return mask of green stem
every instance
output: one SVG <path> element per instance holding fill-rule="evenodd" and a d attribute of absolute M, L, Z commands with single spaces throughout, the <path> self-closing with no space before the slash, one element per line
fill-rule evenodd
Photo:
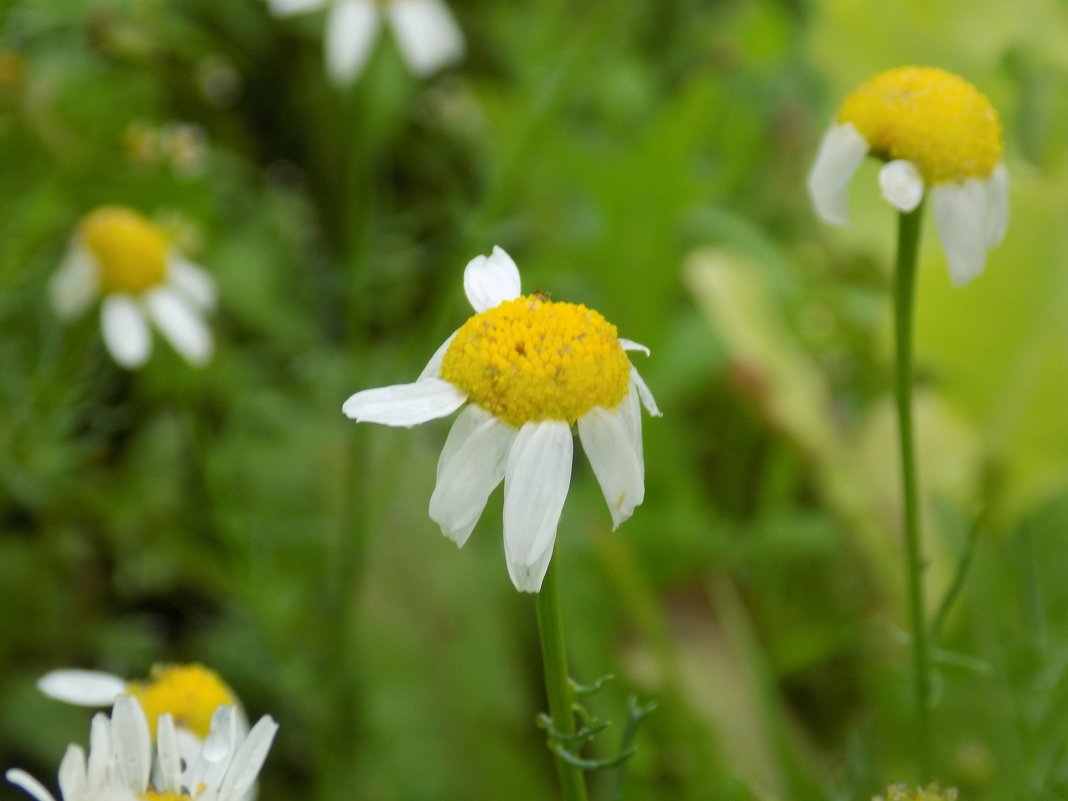
<path fill-rule="evenodd" d="M 913 301 L 922 216 L 925 204 L 921 203 L 914 211 L 900 214 L 894 296 L 896 357 L 895 392 L 899 423 L 900 447 L 907 561 L 906 566 L 908 600 L 913 642 L 917 723 L 915 737 L 917 756 L 918 780 L 922 783 L 930 779 L 929 720 L 930 674 L 930 658 L 923 585 L 924 560 L 921 547 L 920 521 L 912 413 L 912 347 Z"/>
<path fill-rule="evenodd" d="M 537 616 L 550 714 L 555 730 L 565 737 L 576 733 L 575 718 L 573 712 L 573 693 L 568 672 L 563 628 L 556 579 L 555 560 L 551 560 L 540 591 L 537 596 Z M 587 795 L 584 775 L 581 769 L 565 761 L 560 755 L 556 755 L 557 770 L 561 784 L 563 801 L 586 801 Z"/>

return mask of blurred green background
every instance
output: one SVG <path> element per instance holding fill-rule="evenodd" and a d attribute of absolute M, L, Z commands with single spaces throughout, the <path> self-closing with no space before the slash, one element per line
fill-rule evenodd
<path fill-rule="evenodd" d="M 984 0 L 617 0 L 451 3 L 469 46 L 464 62 L 425 81 L 411 77 L 388 35 L 355 87 L 336 89 L 323 76 L 321 13 L 278 20 L 258 0 L 0 0 L 0 767 L 24 766 L 51 786 L 65 744 L 86 741 L 89 713 L 43 698 L 32 685 L 45 670 L 74 665 L 140 678 L 155 661 L 201 661 L 222 673 L 254 717 L 270 712 L 282 726 L 261 780 L 261 799 L 549 799 L 557 796 L 555 773 L 534 715 L 545 708 L 532 597 L 514 591 L 504 569 L 498 492 L 466 547 L 458 552 L 425 514 L 448 422 L 397 430 L 346 421 L 340 405 L 355 390 L 413 380 L 439 343 L 468 316 L 461 275 L 467 260 L 499 243 L 520 264 L 525 288 L 594 307 L 653 354 L 634 357 L 665 415 L 645 423 L 647 501 L 616 533 L 586 459 L 579 454 L 557 544 L 574 675 L 581 680 L 616 674 L 590 707 L 615 723 L 594 754 L 614 751 L 629 694 L 660 703 L 639 734 L 626 799 L 868 799 L 892 781 L 916 781 L 890 384 L 889 273 L 895 224 L 868 163 L 856 177 L 851 228 L 833 229 L 816 221 L 803 186 L 819 138 L 846 93 L 879 70 L 908 63 L 944 66 L 976 84 L 1002 113 L 1013 189 L 1009 234 L 977 281 L 953 291 L 932 226 L 925 237 L 918 301 L 917 397 L 930 606 L 938 631 L 934 777 L 972 799 L 1068 799 L 1068 362 L 1068 2 Z M 219 283 L 215 359 L 203 370 L 188 368 L 158 336 L 150 364 L 133 373 L 116 368 L 102 347 L 96 312 L 64 327 L 48 307 L 46 287 L 82 214 L 118 202 L 157 219 Z M 141 146 L 173 124 L 197 125 L 204 138 L 184 157 Z M 609 774 L 592 782 L 599 798 L 612 786 Z"/>

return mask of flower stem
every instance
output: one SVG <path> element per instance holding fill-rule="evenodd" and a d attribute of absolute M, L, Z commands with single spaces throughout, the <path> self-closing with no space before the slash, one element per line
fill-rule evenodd
<path fill-rule="evenodd" d="M 899 221 L 894 301 L 896 358 L 895 391 L 898 416 L 906 547 L 907 594 L 913 642 L 915 693 L 917 716 L 915 736 L 918 780 L 925 783 L 930 777 L 929 723 L 930 659 L 923 584 L 924 561 L 922 553 L 916 463 L 914 447 L 912 407 L 912 338 L 914 289 L 923 210 L 926 204 L 922 203 L 911 212 L 900 214 Z"/>
<path fill-rule="evenodd" d="M 556 577 L 555 560 L 551 560 L 540 591 L 537 596 L 537 616 L 550 714 L 555 731 L 564 737 L 575 735 L 576 729 L 573 708 L 573 694 L 568 672 L 564 637 Z M 558 774 L 561 784 L 563 801 L 586 801 L 587 795 L 585 780 L 582 769 L 564 760 L 560 753 L 555 753 Z"/>

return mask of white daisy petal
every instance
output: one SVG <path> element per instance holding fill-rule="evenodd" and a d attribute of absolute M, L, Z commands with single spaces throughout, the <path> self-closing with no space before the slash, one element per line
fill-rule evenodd
<path fill-rule="evenodd" d="M 41 692 L 50 697 L 68 703 L 85 706 L 109 706 L 115 701 L 116 697 L 127 690 L 125 679 L 103 672 L 75 669 L 63 669 L 49 672 L 37 681 L 36 686 Z"/>
<path fill-rule="evenodd" d="M 631 516 L 635 507 L 644 500 L 644 483 L 640 457 L 633 447 L 627 419 L 620 413 L 599 407 L 595 407 L 577 421 L 579 436 L 600 485 L 612 517 L 614 529 Z"/>
<path fill-rule="evenodd" d="M 176 255 L 172 255 L 168 261 L 168 283 L 183 295 L 197 310 L 205 312 L 214 310 L 217 300 L 217 294 L 214 280 L 211 276 L 203 267 Z"/>
<path fill-rule="evenodd" d="M 71 319 L 79 315 L 91 304 L 98 294 L 98 270 L 95 260 L 85 248 L 73 243 L 58 269 L 49 282 L 49 295 L 54 312 L 62 319 Z"/>
<path fill-rule="evenodd" d="M 508 452 L 517 431 L 474 404 L 462 410 L 451 430 L 439 458 L 436 483 L 429 505 L 429 515 L 441 528 L 444 534 L 462 547 L 481 515 L 490 494 L 503 479 Z"/>
<path fill-rule="evenodd" d="M 442 363 L 444 356 L 456 335 L 454 331 L 434 353 L 431 358 L 418 377 L 420 380 L 425 378 L 432 377 L 439 378 Z"/>
<path fill-rule="evenodd" d="M 71 744 L 67 749 L 61 761 L 58 773 L 58 782 L 62 799 L 73 799 L 79 796 L 85 789 L 87 776 L 86 771 L 86 759 L 84 750 L 79 745 Z"/>
<path fill-rule="evenodd" d="M 642 352 L 647 356 L 651 355 L 649 348 L 636 342 L 624 338 L 620 338 L 619 341 L 623 350 L 626 351 L 638 351 Z"/>
<path fill-rule="evenodd" d="M 466 49 L 462 33 L 452 14 L 442 0 L 392 0 L 386 8 L 400 50 L 413 73 L 421 77 L 427 76 L 445 66 L 461 60 Z"/>
<path fill-rule="evenodd" d="M 159 716 L 157 723 L 157 749 L 159 769 L 163 791 L 180 794 L 181 790 L 181 777 L 182 759 L 172 715 L 168 713 Z"/>
<path fill-rule="evenodd" d="M 822 139 L 815 163 L 808 176 L 807 183 L 811 199 L 819 216 L 829 222 L 845 226 L 849 219 L 848 186 L 853 175 L 868 152 L 868 144 L 851 123 L 831 126 Z"/>
<path fill-rule="evenodd" d="M 984 222 L 985 242 L 988 248 L 994 247 L 1001 243 L 1004 238 L 1007 228 L 1009 213 L 1009 176 L 1006 167 L 999 163 L 985 182 L 985 187 L 987 196 L 986 211 Z"/>
<path fill-rule="evenodd" d="M 107 780 L 112 759 L 111 748 L 110 720 L 106 714 L 98 713 L 92 718 L 90 733 L 90 744 L 87 762 L 87 788 L 91 793 L 101 790 Z"/>
<path fill-rule="evenodd" d="M 517 590 L 524 592 L 539 592 L 552 553 L 561 512 L 569 488 L 573 455 L 573 444 L 570 426 L 561 420 L 525 423 L 516 435 L 507 459 L 504 498 L 504 539 L 506 559 L 510 576 Z"/>
<path fill-rule="evenodd" d="M 314 10 L 326 6 L 327 0 L 267 0 L 271 11 L 276 16 L 286 16 Z"/>
<path fill-rule="evenodd" d="M 932 188 L 932 203 L 935 220 L 947 261 L 953 285 L 962 286 L 983 271 L 986 257 L 986 237 L 984 229 L 987 207 L 986 190 L 982 182 L 972 179 L 961 184 L 943 183 Z"/>
<path fill-rule="evenodd" d="M 896 159 L 885 164 L 880 171 L 879 181 L 883 196 L 891 205 L 903 212 L 911 212 L 918 206 L 923 196 L 924 186 L 922 177 L 916 166 L 908 160 Z"/>
<path fill-rule="evenodd" d="M 18 787 L 26 792 L 38 801 L 55 801 L 54 797 L 39 781 L 29 774 L 22 770 L 18 769 L 10 769 L 5 773 L 5 777 L 8 782 Z"/>
<path fill-rule="evenodd" d="M 631 365 L 630 387 L 637 390 L 638 395 L 648 412 L 652 415 L 658 417 L 663 416 L 660 411 L 650 390 L 636 369 Z"/>
<path fill-rule="evenodd" d="M 335 3 L 330 11 L 327 26 L 325 48 L 327 74 L 335 84 L 343 86 L 353 83 L 361 74 L 373 51 L 373 46 L 381 24 L 378 8 L 373 0 L 343 0 Z"/>
<path fill-rule="evenodd" d="M 516 264 L 502 248 L 494 246 L 492 254 L 488 257 L 480 255 L 471 260 L 465 269 L 464 276 L 464 288 L 466 296 L 476 312 L 482 312 L 494 308 L 504 301 L 517 298 L 521 293 L 520 275 Z"/>
<path fill-rule="evenodd" d="M 264 716 L 256 724 L 238 749 L 229 765 L 219 792 L 220 799 L 240 798 L 254 784 L 269 751 L 279 725 L 269 716 Z"/>
<path fill-rule="evenodd" d="M 627 426 L 626 432 L 630 440 L 631 446 L 637 457 L 639 468 L 644 482 L 644 460 L 642 434 L 641 403 L 639 393 L 632 374 L 632 379 L 629 385 L 627 394 L 617 409 Z"/>
<path fill-rule="evenodd" d="M 425 378 L 413 383 L 396 385 L 366 390 L 356 393 L 346 400 L 342 408 L 343 414 L 359 422 L 372 422 L 395 426 L 410 426 L 449 415 L 466 402 L 467 396 L 451 384 L 439 378 Z"/>
<path fill-rule="evenodd" d="M 209 733 L 183 782 L 186 786 L 197 787 L 203 786 L 207 792 L 216 792 L 220 787 L 237 747 L 237 732 L 234 708 L 229 706 L 220 706 L 215 711 L 211 720 Z"/>
<path fill-rule="evenodd" d="M 104 342 L 115 361 L 121 366 L 133 370 L 143 365 L 149 356 L 151 349 L 150 333 L 142 309 L 133 297 L 123 294 L 112 294 L 104 298 L 101 307 L 101 319 Z"/>
<path fill-rule="evenodd" d="M 151 740 L 146 718 L 138 702 L 132 697 L 123 695 L 116 699 L 112 714 L 111 725 L 111 745 L 115 760 L 115 767 L 121 778 L 123 786 L 135 793 L 143 792 L 148 783 L 151 767 Z"/>
<path fill-rule="evenodd" d="M 211 358 L 214 348 L 211 332 L 199 314 L 183 296 L 165 286 L 147 293 L 144 300 L 149 314 L 156 325 L 178 353 L 191 365 L 197 367 L 205 365 Z"/>

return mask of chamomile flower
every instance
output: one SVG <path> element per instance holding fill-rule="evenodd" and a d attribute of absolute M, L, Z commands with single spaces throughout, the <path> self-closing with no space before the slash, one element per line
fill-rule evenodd
<path fill-rule="evenodd" d="M 354 420 L 405 427 L 446 416 L 464 406 L 449 434 L 439 460 L 436 485 L 430 501 L 429 515 L 458 546 L 465 544 L 494 488 L 504 480 L 504 547 L 509 574 L 517 590 L 538 593 L 551 557 L 562 508 L 569 488 L 573 455 L 572 426 L 576 428 L 607 502 L 615 527 L 628 518 L 644 498 L 644 468 L 641 435 L 641 403 L 655 416 L 660 414 L 652 395 L 624 352 L 648 349 L 617 336 L 616 328 L 586 306 L 552 301 L 539 292 L 521 297 L 520 276 L 514 261 L 497 246 L 490 257 L 478 256 L 467 265 L 464 277 L 465 294 L 477 313 L 446 340 L 414 383 L 360 391 L 344 402 L 343 413 Z"/>
<path fill-rule="evenodd" d="M 325 53 L 327 74 L 338 85 L 351 84 L 357 80 L 369 59 L 384 17 L 392 29 L 401 53 L 411 71 L 418 76 L 424 77 L 460 60 L 465 52 L 464 38 L 456 20 L 442 0 L 268 0 L 272 12 L 279 17 L 330 6 L 326 34 Z"/>
<path fill-rule="evenodd" d="M 117 364 L 132 369 L 143 365 L 152 351 L 148 323 L 150 319 L 185 360 L 196 367 L 207 363 L 213 352 L 213 338 L 201 316 L 215 306 L 215 288 L 212 279 L 202 268 L 179 255 L 171 246 L 166 232 L 137 212 L 121 206 L 103 206 L 82 218 L 64 260 L 49 285 L 52 304 L 59 318 L 72 319 L 86 310 L 97 298 L 101 298 L 101 320 L 104 343 Z"/>
<path fill-rule="evenodd" d="M 88 755 L 80 745 L 69 745 L 59 767 L 58 780 L 62 801 L 247 801 L 254 796 L 256 779 L 265 760 L 278 727 L 270 716 L 263 716 L 247 734 L 238 727 L 234 707 L 220 706 L 212 716 L 210 730 L 202 745 L 192 755 L 180 753 L 174 722 L 170 715 L 161 715 L 155 748 L 150 736 L 148 722 L 139 703 L 132 696 L 122 695 L 115 700 L 111 716 L 99 712 L 92 720 Z M 25 791 L 37 801 L 56 801 L 55 797 L 37 780 L 23 770 L 11 769 L 6 772 L 7 780 Z"/>
<path fill-rule="evenodd" d="M 1002 242 L 1008 221 L 1008 173 L 1002 161 L 1004 147 L 999 116 L 986 97 L 960 77 L 937 68 L 903 67 L 878 74 L 849 95 L 838 113 L 835 124 L 826 132 L 807 182 L 817 213 L 829 223 L 848 224 L 848 185 L 864 156 L 870 154 L 886 162 L 879 175 L 884 199 L 903 212 L 913 211 L 929 189 L 935 220 L 954 285 L 961 285 L 977 276 L 985 267 L 986 251 Z"/>

